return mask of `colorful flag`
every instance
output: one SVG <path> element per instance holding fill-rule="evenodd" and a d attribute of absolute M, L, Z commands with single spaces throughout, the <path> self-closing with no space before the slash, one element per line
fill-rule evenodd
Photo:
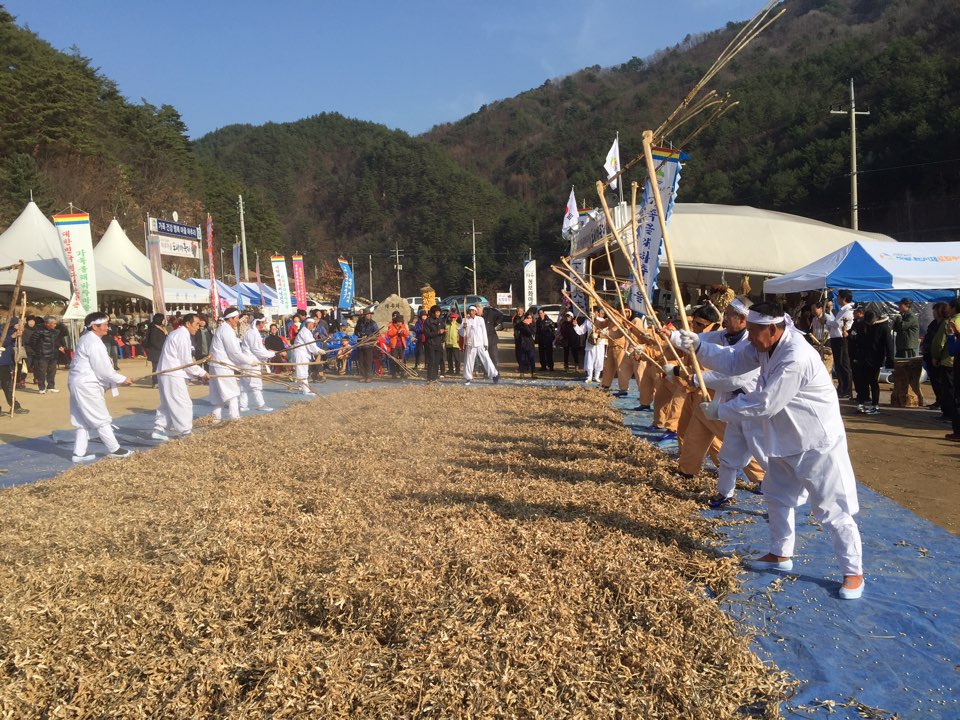
<path fill-rule="evenodd" d="M 86 212 L 54 215 L 53 220 L 63 245 L 73 290 L 73 295 L 65 317 L 77 317 L 81 319 L 87 314 L 97 310 L 97 288 L 95 266 L 89 216 Z"/>
<path fill-rule="evenodd" d="M 564 218 L 562 229 L 562 233 L 566 233 L 571 229 L 577 226 L 579 219 L 579 215 L 573 187 L 572 187 L 566 208 Z"/>
<path fill-rule="evenodd" d="M 344 275 L 338 307 L 338 308 L 350 310 L 353 306 L 355 289 L 354 288 L 354 278 L 353 271 L 349 263 L 342 257 L 337 260 Z"/>
<path fill-rule="evenodd" d="M 276 290 L 278 295 L 279 313 L 286 314 L 291 311 L 291 300 L 288 276 L 285 261 L 285 256 L 281 256 L 273 255 L 271 259 Z"/>
<path fill-rule="evenodd" d="M 605 162 L 604 167 L 608 174 L 608 179 L 620 172 L 621 168 L 620 162 L 619 141 L 619 137 L 617 136 L 607 155 Z M 618 185 L 618 180 L 614 180 L 610 184 L 611 189 L 617 189 Z"/>
<path fill-rule="evenodd" d="M 294 277 L 295 297 L 297 310 L 306 310 L 307 306 L 307 296 L 303 260 L 302 255 L 295 253 L 292 257 L 292 264 Z"/>
<path fill-rule="evenodd" d="M 213 220 L 212 215 L 208 213 L 206 222 L 207 248 L 208 261 L 210 269 L 210 298 L 212 312 L 214 323 L 220 315 L 220 300 L 216 281 L 216 277 L 214 261 L 214 247 Z"/>

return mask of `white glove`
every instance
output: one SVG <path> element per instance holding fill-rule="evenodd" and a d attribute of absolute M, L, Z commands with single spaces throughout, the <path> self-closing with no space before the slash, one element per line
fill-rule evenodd
<path fill-rule="evenodd" d="M 687 352 L 696 352 L 700 345 L 700 339 L 697 334 L 686 330 L 680 330 L 671 333 L 671 341 L 674 346 Z"/>
<path fill-rule="evenodd" d="M 666 363 L 661 368 L 664 374 L 669 378 L 674 377 L 674 372 L 676 365 L 674 364 Z"/>
<path fill-rule="evenodd" d="M 692 383 L 695 388 L 700 388 L 700 380 L 698 375 L 694 373 L 692 376 Z"/>
<path fill-rule="evenodd" d="M 705 417 L 711 420 L 719 420 L 719 404 L 712 401 L 710 402 L 701 402 L 700 407 Z"/>

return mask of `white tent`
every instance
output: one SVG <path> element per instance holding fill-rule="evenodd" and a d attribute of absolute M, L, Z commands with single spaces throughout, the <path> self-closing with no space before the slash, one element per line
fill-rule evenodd
<path fill-rule="evenodd" d="M 857 240 L 868 240 L 876 242 L 896 242 L 893 238 L 880 234 L 857 231 L 794 215 L 749 207 L 693 203 L 676 203 L 668 227 L 674 261 L 679 271 L 683 270 L 681 279 L 690 282 L 716 282 L 721 272 L 767 276 L 788 273 Z"/>
<path fill-rule="evenodd" d="M 19 216 L 0 237 L 0 266 L 12 265 L 22 259 L 26 262 L 21 285 L 31 300 L 37 297 L 56 297 L 68 300 L 71 296 L 70 277 L 61 243 L 55 226 L 31 200 Z M 16 282 L 17 270 L 0 272 L 0 289 L 12 292 Z"/>
<path fill-rule="evenodd" d="M 863 240 L 851 243 L 792 272 L 765 282 L 764 292 L 770 294 L 782 294 L 830 288 L 852 290 L 856 301 L 882 300 L 894 303 L 904 296 L 919 301 L 931 301 L 954 295 L 954 290 L 960 286 L 960 242 L 898 243 L 892 247 L 889 243 Z"/>
<path fill-rule="evenodd" d="M 94 249 L 98 280 L 98 292 L 131 295 L 153 300 L 153 283 L 149 259 L 132 243 L 116 219 L 113 219 L 99 242 Z M 200 305 L 209 304 L 209 296 L 205 291 L 163 270 L 164 299 L 167 304 Z M 110 271 L 113 285 L 100 279 L 102 268 Z"/>

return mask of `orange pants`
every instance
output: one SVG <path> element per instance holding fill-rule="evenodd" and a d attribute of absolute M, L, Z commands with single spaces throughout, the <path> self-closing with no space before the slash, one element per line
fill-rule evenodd
<path fill-rule="evenodd" d="M 632 353 L 626 353 L 620 364 L 618 372 L 618 386 L 621 391 L 628 391 L 631 376 L 635 379 L 638 387 L 639 397 L 639 403 L 645 405 L 652 404 L 656 381 L 656 375 L 660 368 L 650 367 L 654 364 L 644 359 L 636 359 Z"/>
<path fill-rule="evenodd" d="M 718 420 L 712 420 L 705 417 L 697 402 L 686 429 L 678 460 L 678 470 L 683 474 L 694 475 L 699 472 L 708 452 L 716 466 L 720 467 L 719 453 L 724 435 L 726 424 Z M 764 471 L 755 458 L 751 458 L 749 462 L 743 469 L 748 479 L 757 484 L 761 483 L 764 477 Z"/>
<path fill-rule="evenodd" d="M 653 424 L 658 427 L 676 432 L 686 392 L 684 388 L 674 381 L 665 377 L 661 375 L 656 384 L 653 402 Z"/>
<path fill-rule="evenodd" d="M 624 355 L 624 348 L 622 344 L 617 344 L 610 342 L 608 344 L 601 379 L 601 386 L 604 388 L 610 388 L 613 380 L 617 375 L 618 370 Z"/>

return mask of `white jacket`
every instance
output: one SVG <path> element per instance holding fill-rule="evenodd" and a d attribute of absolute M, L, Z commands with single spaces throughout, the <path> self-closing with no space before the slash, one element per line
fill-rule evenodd
<path fill-rule="evenodd" d="M 464 347 L 482 347 L 486 348 L 488 345 L 488 338 L 486 325 L 481 316 L 475 316 L 472 318 L 468 317 L 464 318 L 458 333 L 464 340 Z"/>
<path fill-rule="evenodd" d="M 192 338 L 186 327 L 181 326 L 174 330 L 167 336 L 160 354 L 157 369 L 161 371 L 191 363 L 194 360 Z M 168 377 L 187 379 L 191 377 L 201 377 L 206 373 L 198 364 L 193 366 L 167 373 Z"/>
<path fill-rule="evenodd" d="M 702 342 L 697 355 L 705 365 L 729 375 L 739 375 L 759 367 L 758 387 L 719 406 L 719 418 L 725 422 L 750 418 L 762 419 L 762 447 L 768 456 L 784 457 L 815 449 L 824 450 L 832 448 L 845 434 L 836 391 L 823 363 L 816 351 L 799 332 L 788 328 L 771 353 L 760 353 L 748 343 L 727 348 Z"/>

